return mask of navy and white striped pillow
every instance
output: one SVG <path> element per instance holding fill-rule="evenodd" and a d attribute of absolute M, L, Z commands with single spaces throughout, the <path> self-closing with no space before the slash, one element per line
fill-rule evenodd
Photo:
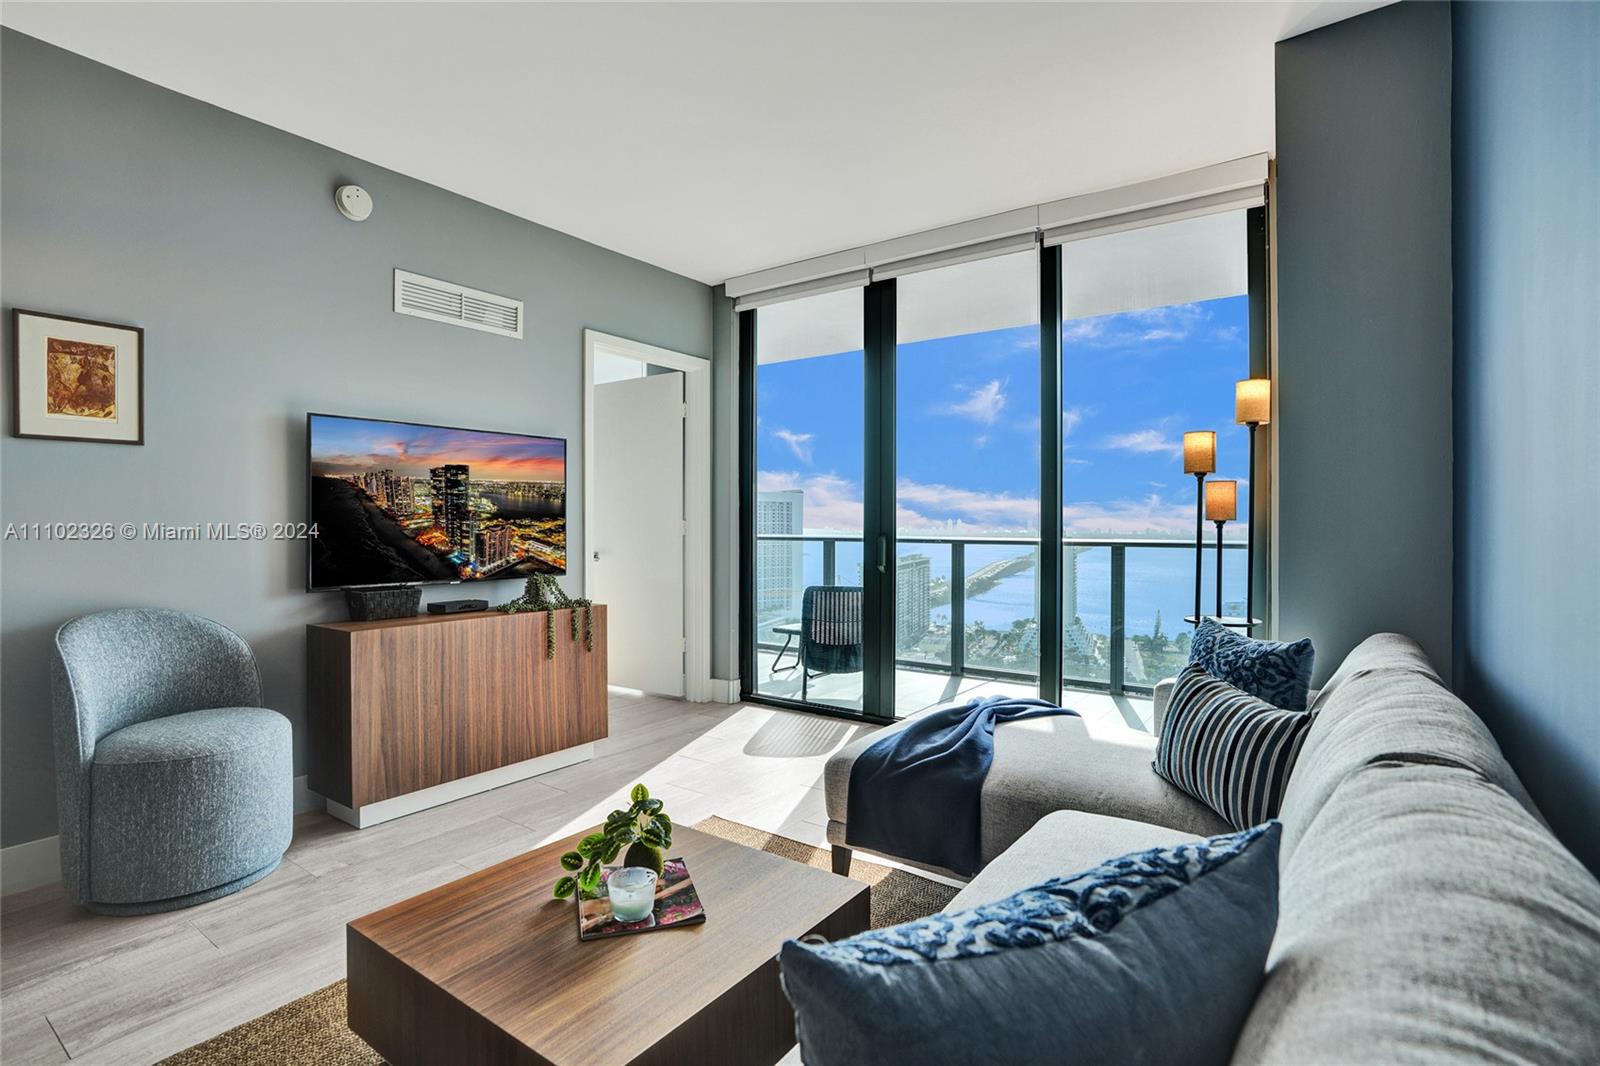
<path fill-rule="evenodd" d="M 1159 775 L 1212 808 L 1234 828 L 1243 829 L 1276 817 L 1292 770 L 1313 718 L 1309 712 L 1279 709 L 1212 676 L 1196 663 L 1183 669 L 1172 692 L 1153 767 Z"/>

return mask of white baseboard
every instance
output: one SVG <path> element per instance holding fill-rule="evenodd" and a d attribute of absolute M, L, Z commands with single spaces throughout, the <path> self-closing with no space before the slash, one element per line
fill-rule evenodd
<path fill-rule="evenodd" d="M 61 881 L 61 868 L 59 848 L 59 836 L 53 835 L 48 837 L 0 849 L 0 895 L 8 895 Z"/>
<path fill-rule="evenodd" d="M 62 877 L 58 834 L 48 837 L 0 849 L 0 897 L 61 881 Z M 323 809 L 324 798 L 308 788 L 306 775 L 295 777 L 293 784 L 294 812 L 299 813 Z"/>
<path fill-rule="evenodd" d="M 357 828 L 365 828 L 472 795 L 483 792 L 593 758 L 594 744 L 590 742 L 513 764 L 352 809 L 329 799 L 325 801 L 328 813 Z"/>
<path fill-rule="evenodd" d="M 740 702 L 741 684 L 739 679 L 710 678 L 710 685 L 711 701 L 723 704 L 736 704 Z"/>

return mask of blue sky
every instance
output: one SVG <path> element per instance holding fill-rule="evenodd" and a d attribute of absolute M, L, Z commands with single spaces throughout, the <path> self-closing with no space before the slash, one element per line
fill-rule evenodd
<path fill-rule="evenodd" d="M 1248 433 L 1233 422 L 1233 384 L 1248 373 L 1247 297 L 1234 297 L 1071 321 L 1063 329 L 1064 517 L 1068 534 L 1104 533 L 1193 535 L 1195 480 L 1182 472 L 1180 444 L 1184 430 L 1215 429 L 1218 433 L 1219 477 L 1247 478 Z M 898 493 L 901 530 L 1019 531 L 1038 528 L 1039 449 L 1037 325 L 902 344 L 898 350 Z M 759 488 L 803 488 L 807 530 L 859 530 L 863 453 L 863 358 L 860 351 L 761 365 L 757 380 Z M 1241 483 L 1240 513 L 1247 507 L 1247 487 Z"/>

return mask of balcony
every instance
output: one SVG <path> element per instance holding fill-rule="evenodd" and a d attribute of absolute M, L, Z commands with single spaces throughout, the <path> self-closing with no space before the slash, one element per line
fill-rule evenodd
<path fill-rule="evenodd" d="M 991 691 L 1033 695 L 1038 678 L 1038 539 L 998 536 L 902 535 L 897 538 L 897 702 L 900 715 L 930 704 Z M 1182 619 L 1193 607 L 1193 540 L 1183 538 L 1069 537 L 1063 539 L 1063 687 L 1077 691 L 1104 693 L 1129 716 L 1148 722 L 1146 698 L 1157 680 L 1175 674 L 1187 659 L 1189 626 Z M 797 697 L 800 691 L 792 635 L 777 628 L 799 624 L 802 589 L 813 584 L 858 584 L 861 578 L 862 542 L 844 535 L 760 534 L 756 557 L 758 692 Z M 1243 614 L 1245 542 L 1224 541 L 1228 562 L 1224 583 L 1224 613 Z M 848 703 L 860 695 L 860 675 L 813 679 L 809 693 L 815 701 Z M 1214 607 L 1215 548 L 1208 545 L 1203 561 L 1204 603 Z"/>

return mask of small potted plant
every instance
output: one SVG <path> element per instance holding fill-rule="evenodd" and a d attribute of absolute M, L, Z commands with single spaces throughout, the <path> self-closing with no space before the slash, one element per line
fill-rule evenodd
<path fill-rule="evenodd" d="M 645 867 L 660 876 L 663 866 L 663 849 L 671 847 L 672 821 L 662 809 L 662 801 L 651 797 L 643 783 L 634 786 L 630 793 L 630 808 L 610 813 L 601 830 L 583 838 L 575 849 L 561 856 L 561 864 L 568 873 L 556 882 L 553 893 L 556 898 L 566 898 L 575 894 L 593 895 L 600 885 L 603 867 L 622 854 L 624 867 Z"/>

